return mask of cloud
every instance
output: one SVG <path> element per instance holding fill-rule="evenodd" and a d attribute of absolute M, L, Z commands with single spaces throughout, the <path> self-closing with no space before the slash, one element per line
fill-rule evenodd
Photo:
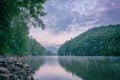
<path fill-rule="evenodd" d="M 52 30 L 53 32 L 57 34 L 61 32 L 69 30 L 69 25 L 75 24 L 79 24 L 79 27 L 83 27 L 87 25 L 86 24 L 90 21 L 91 22 L 95 22 L 97 18 L 98 17 L 100 17 L 98 13 L 97 12 L 98 9 L 96 9 L 100 7 L 96 7 L 97 5 L 98 0 L 91 0 L 93 1 L 85 0 L 74 0 L 76 1 L 70 0 L 66 0 L 68 1 L 62 0 L 52 0 L 47 3 L 45 9 L 47 10 L 45 10 L 48 14 L 47 16 L 43 18 L 43 20 L 45 23 L 47 28 L 53 29 Z M 94 13 L 98 14 L 98 15 L 94 15 Z M 45 21 L 47 20 L 48 22 Z M 53 18 L 54 16 L 54 20 Z M 74 19 L 74 23 L 73 21 Z"/>
<path fill-rule="evenodd" d="M 90 28 L 85 27 L 87 28 L 81 28 L 80 30 L 77 24 L 75 25 L 70 25 L 71 29 L 70 27 L 70 31 L 66 32 L 62 32 L 59 34 L 55 34 L 48 29 L 44 30 L 42 30 L 39 28 L 32 28 L 31 27 L 29 36 L 32 36 L 32 38 L 36 39 L 36 40 L 46 47 L 51 46 L 59 46 L 65 42 L 65 41 L 70 40 L 70 39 L 75 37 L 85 31 L 89 29 Z M 76 27 L 73 27 L 74 26 Z"/>
<path fill-rule="evenodd" d="M 70 39 L 74 37 L 91 28 L 103 25 L 114 24 L 120 23 L 120 0 L 49 0 L 45 5 L 45 11 L 47 14 L 48 15 L 42 18 L 42 19 L 46 26 L 46 30 L 43 31 L 37 28 L 38 29 L 31 29 L 30 31 L 30 35 L 31 35 L 35 38 L 42 44 L 45 46 L 49 46 L 54 45 L 58 46 L 64 43 L 65 41 Z"/>

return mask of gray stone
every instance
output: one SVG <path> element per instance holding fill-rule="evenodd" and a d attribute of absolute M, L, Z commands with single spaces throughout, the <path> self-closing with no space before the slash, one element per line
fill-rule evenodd
<path fill-rule="evenodd" d="M 10 73 L 8 69 L 4 67 L 0 67 L 0 73 L 1 73 L 5 74 L 3 73 L 8 74 Z"/>
<path fill-rule="evenodd" d="M 33 68 L 29 68 L 31 67 L 27 64 L 21 61 L 22 58 L 11 56 L 7 57 L 9 56 L 4 57 L 0 56 L 0 80 L 34 80 L 34 79 L 31 75 L 33 74 L 32 69 Z"/>
<path fill-rule="evenodd" d="M 0 74 L 0 80 L 9 80 L 9 76 L 11 75 L 7 74 Z"/>

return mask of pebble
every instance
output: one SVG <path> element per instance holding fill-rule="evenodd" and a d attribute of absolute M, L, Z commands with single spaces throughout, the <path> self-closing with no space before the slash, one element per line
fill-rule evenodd
<path fill-rule="evenodd" d="M 34 78 L 32 76 L 33 72 L 29 65 L 27 64 L 23 61 L 22 62 L 23 58 L 22 57 L 10 56 L 0 56 L 0 80 L 34 80 Z"/>

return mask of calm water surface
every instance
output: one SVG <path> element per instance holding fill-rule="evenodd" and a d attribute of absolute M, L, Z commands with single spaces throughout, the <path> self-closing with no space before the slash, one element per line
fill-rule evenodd
<path fill-rule="evenodd" d="M 66 57 L 50 56 L 41 56 L 39 57 L 31 57 L 28 61 L 28 62 L 31 66 L 35 72 L 34 75 L 33 75 L 36 80 L 120 80 L 120 57 L 79 57 L 75 56 L 77 57 L 70 56 Z"/>

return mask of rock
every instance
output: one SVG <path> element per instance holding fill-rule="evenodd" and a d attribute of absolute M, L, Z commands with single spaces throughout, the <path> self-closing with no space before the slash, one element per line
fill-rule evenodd
<path fill-rule="evenodd" d="M 31 76 L 31 80 L 34 80 L 33 76 L 32 78 Z"/>
<path fill-rule="evenodd" d="M 10 73 L 8 69 L 4 67 L 0 67 L 0 73 L 5 74 L 9 74 Z"/>
<path fill-rule="evenodd" d="M 31 76 L 33 73 L 32 68 L 29 68 L 31 67 L 22 60 L 25 59 L 21 57 L 9 56 L 2 56 L 4 57 L 0 56 L 0 80 L 33 80 L 35 79 Z"/>
<path fill-rule="evenodd" d="M 9 80 L 9 76 L 11 75 L 7 74 L 0 74 L 0 80 Z"/>
<path fill-rule="evenodd" d="M 9 77 L 9 80 L 23 80 L 17 77 L 19 76 L 13 74 Z"/>
<path fill-rule="evenodd" d="M 31 80 L 31 77 L 25 77 L 24 80 Z"/>

